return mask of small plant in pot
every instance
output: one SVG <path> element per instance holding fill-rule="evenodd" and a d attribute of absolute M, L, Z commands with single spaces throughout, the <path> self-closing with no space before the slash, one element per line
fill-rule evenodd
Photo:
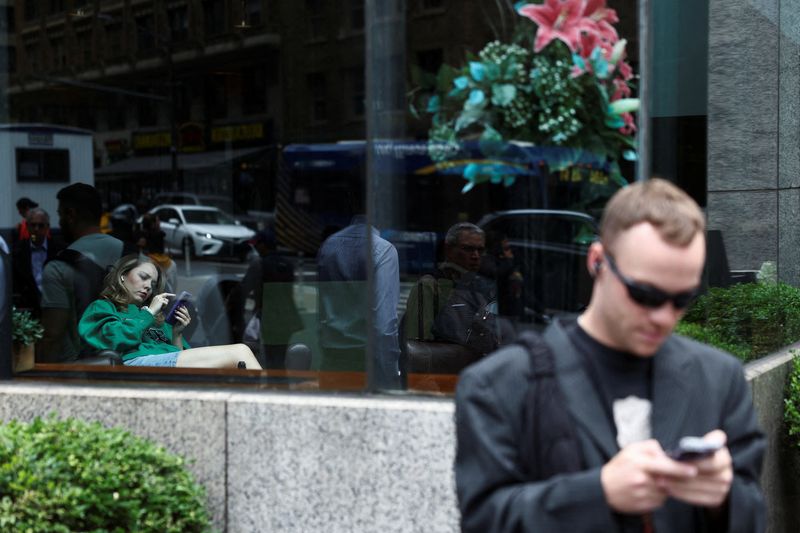
<path fill-rule="evenodd" d="M 13 349 L 12 368 L 13 372 L 19 372 L 31 369 L 34 364 L 34 348 L 36 341 L 40 340 L 43 336 L 44 331 L 38 319 L 32 316 L 29 310 L 19 310 L 13 307 L 12 312 L 12 333 Z"/>

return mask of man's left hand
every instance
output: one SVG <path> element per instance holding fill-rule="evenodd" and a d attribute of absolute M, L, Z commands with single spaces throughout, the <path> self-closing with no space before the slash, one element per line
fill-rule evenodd
<path fill-rule="evenodd" d="M 693 505 L 712 508 L 719 507 L 726 501 L 733 478 L 732 458 L 727 446 L 723 446 L 710 457 L 692 462 L 698 469 L 697 476 L 690 478 L 678 478 L 662 477 L 659 481 L 660 486 L 666 490 L 669 496 Z M 714 430 L 704 436 L 703 439 L 726 443 L 727 437 L 722 430 Z"/>

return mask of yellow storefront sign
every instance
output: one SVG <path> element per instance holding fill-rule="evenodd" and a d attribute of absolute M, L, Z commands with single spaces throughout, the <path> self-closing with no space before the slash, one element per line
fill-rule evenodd
<path fill-rule="evenodd" d="M 217 127 L 212 129 L 211 134 L 211 139 L 212 143 L 230 142 L 248 140 L 260 139 L 264 137 L 263 123 L 254 123 L 252 124 L 247 124 L 228 126 Z"/>
<path fill-rule="evenodd" d="M 167 148 L 171 146 L 171 136 L 169 132 L 154 132 L 156 133 L 142 134 L 135 134 L 133 137 L 133 148 L 136 150 L 158 148 Z"/>

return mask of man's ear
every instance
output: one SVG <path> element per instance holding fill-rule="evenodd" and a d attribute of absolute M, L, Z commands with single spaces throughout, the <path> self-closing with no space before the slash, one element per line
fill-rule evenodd
<path fill-rule="evenodd" d="M 599 242 L 595 242 L 591 244 L 587 253 L 587 268 L 590 276 L 594 278 L 599 272 L 602 266 L 604 259 L 604 253 L 602 244 Z"/>

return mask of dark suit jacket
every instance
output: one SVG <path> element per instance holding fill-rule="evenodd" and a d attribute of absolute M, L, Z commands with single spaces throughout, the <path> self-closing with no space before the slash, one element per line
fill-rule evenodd
<path fill-rule="evenodd" d="M 577 352 L 558 323 L 547 329 L 545 339 L 554 351 L 559 381 L 576 431 L 586 469 L 577 473 L 560 475 L 536 483 L 525 478 L 520 452 L 527 389 L 531 386 L 529 355 L 518 345 L 502 349 L 465 370 L 460 377 L 456 396 L 457 450 L 455 475 L 464 532 L 624 532 L 620 517 L 606 503 L 600 480 L 600 468 L 619 451 L 614 430 Z M 734 465 L 734 478 L 729 497 L 729 532 L 761 532 L 765 526 L 765 506 L 758 482 L 766 440 L 758 428 L 750 392 L 739 361 L 717 350 L 681 337 L 672 335 L 653 358 L 652 434 L 665 450 L 674 447 L 683 435 L 701 436 L 714 429 L 725 430 Z M 704 510 L 672 499 L 652 514 L 656 532 L 682 532 L 710 531 Z"/>
<path fill-rule="evenodd" d="M 32 267 L 30 241 L 26 239 L 17 242 L 14 247 L 12 259 L 13 265 L 13 301 L 15 306 L 19 308 L 30 309 L 35 317 L 41 316 L 41 294 L 35 282 Z M 47 241 L 47 252 L 46 261 L 52 259 L 65 246 L 58 240 L 50 237 Z"/>

